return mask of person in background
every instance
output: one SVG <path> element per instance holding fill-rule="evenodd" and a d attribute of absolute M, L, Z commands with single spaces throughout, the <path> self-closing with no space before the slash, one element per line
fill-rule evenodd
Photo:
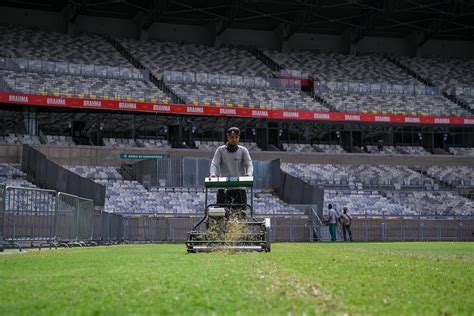
<path fill-rule="evenodd" d="M 337 232 L 337 214 L 335 209 L 334 209 L 332 204 L 328 204 L 328 218 L 329 232 L 331 237 L 331 241 L 336 241 L 337 239 L 336 230 Z"/>
<path fill-rule="evenodd" d="M 353 241 L 351 229 L 352 219 L 350 215 L 349 216 L 347 207 L 344 207 L 343 209 L 343 213 L 339 216 L 339 220 L 342 225 L 344 242 L 345 241 L 347 241 L 346 235 L 346 231 L 348 233 L 350 242 L 351 241 Z"/>
<path fill-rule="evenodd" d="M 378 140 L 377 145 L 379 152 L 382 152 L 383 151 L 383 147 L 384 145 L 383 140 L 379 139 L 381 140 Z"/>

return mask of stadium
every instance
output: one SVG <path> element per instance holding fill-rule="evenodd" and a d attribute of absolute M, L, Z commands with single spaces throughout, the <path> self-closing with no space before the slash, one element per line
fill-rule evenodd
<path fill-rule="evenodd" d="M 180 0 L 59 0 L 31 1 L 7 0 L 0 3 L 0 309 L 2 315 L 35 314 L 241 314 L 245 315 L 370 314 L 474 314 L 474 1 L 465 0 L 306 0 L 292 1 L 260 0 L 202 1 Z M 251 160 L 232 158 L 233 164 L 249 162 L 243 174 L 226 173 L 227 165 L 216 160 L 220 149 L 224 158 L 248 152 Z M 347 208 L 350 220 L 346 223 L 343 208 Z"/>

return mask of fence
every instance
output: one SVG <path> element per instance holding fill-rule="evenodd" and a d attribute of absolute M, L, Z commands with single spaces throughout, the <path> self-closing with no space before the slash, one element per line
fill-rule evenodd
<path fill-rule="evenodd" d="M 255 77 L 235 75 L 231 75 L 189 72 L 173 71 L 165 71 L 163 74 L 163 80 L 167 83 L 187 83 L 203 85 L 229 86 L 236 87 L 261 88 L 285 89 L 301 90 L 301 80 L 297 79 L 285 79 L 266 77 Z"/>
<path fill-rule="evenodd" d="M 210 165 L 210 159 L 204 158 L 167 158 L 163 159 L 151 159 L 139 161 L 131 166 L 136 176 L 138 181 L 148 188 L 153 187 L 203 187 L 204 183 L 204 178 L 209 175 Z M 254 188 L 264 188 L 275 187 L 279 185 L 280 170 L 278 161 L 253 161 L 254 173 Z"/>
<path fill-rule="evenodd" d="M 55 191 L 49 190 L 39 190 L 27 188 L 10 187 L 6 186 L 3 193 L 3 236 L 5 240 L 13 244 L 19 241 L 28 241 L 31 243 L 35 241 L 48 241 L 52 239 L 55 232 L 54 221 L 57 199 L 56 201 Z"/>
<path fill-rule="evenodd" d="M 93 221 L 93 213 L 94 205 L 92 200 L 81 198 L 67 193 L 59 192 L 57 195 L 58 205 L 56 218 L 58 225 L 56 239 L 60 242 L 76 244 L 79 244 L 93 241 L 94 234 L 93 229 L 94 228 Z"/>
<path fill-rule="evenodd" d="M 468 217 L 455 219 L 426 217 L 397 219 L 379 219 L 375 218 L 361 219 L 357 218 L 353 219 L 352 232 L 355 241 L 441 241 L 445 240 L 458 241 L 474 241 L 474 218 Z M 123 217 L 124 241 L 131 242 L 184 242 L 193 225 L 201 218 L 197 217 L 181 217 L 149 216 Z M 309 216 L 302 215 L 271 218 L 272 225 L 271 240 L 278 242 L 301 242 L 318 240 L 329 240 L 329 234 L 327 226 L 312 222 Z M 342 240 L 342 235 L 339 231 L 338 240 Z M 258 215 L 258 218 L 266 216 Z"/>
<path fill-rule="evenodd" d="M 77 245 L 106 244 L 129 242 L 183 242 L 195 223 L 200 220 L 200 216 L 171 217 L 167 215 L 145 215 L 128 217 L 117 214 L 94 210 L 92 201 L 65 193 L 47 190 L 15 187 L 0 185 L 0 248 L 6 247 L 39 246 Z M 354 217 L 352 226 L 353 238 L 358 241 L 406 241 L 429 240 L 474 240 L 474 216 L 442 217 L 434 217 L 423 216 L 397 217 L 365 216 L 363 217 Z M 271 240 L 284 242 L 288 241 L 295 242 L 319 240 L 327 240 L 327 227 L 308 216 L 299 214 L 285 217 L 271 217 L 272 225 Z M 268 215 L 257 215 L 259 219 Z"/>
<path fill-rule="evenodd" d="M 0 210 L 1 238 L 6 245 L 21 248 L 20 244 L 29 243 L 32 247 L 35 243 L 46 244 L 56 246 L 62 243 L 84 243 L 93 241 L 93 227 L 92 223 L 94 206 L 92 200 L 85 199 L 80 197 L 51 190 L 36 189 L 1 185 L 0 190 L 1 195 L 0 202 Z"/>
<path fill-rule="evenodd" d="M 105 202 L 105 186 L 97 183 L 89 179 L 80 176 L 47 159 L 46 156 L 34 148 L 27 145 L 23 145 L 22 165 L 21 166 L 22 170 L 37 183 L 41 186 L 67 193 L 92 199 L 95 205 L 103 206 Z"/>
<path fill-rule="evenodd" d="M 454 241 L 467 240 L 474 241 L 474 219 L 470 217 L 454 219 L 450 219 L 423 217 L 418 218 L 392 219 L 372 219 L 368 220 L 362 219 L 356 219 L 353 221 L 352 230 L 354 240 L 367 241 L 435 241 L 450 240 Z"/>
<path fill-rule="evenodd" d="M 335 82 L 329 81 L 325 82 L 319 81 L 314 81 L 314 90 L 317 92 L 328 92 L 347 93 L 354 94 L 352 93 L 369 94 L 388 94 L 411 95 L 441 95 L 442 92 L 440 87 L 432 87 L 421 84 L 417 85 L 409 84 L 411 85 L 383 83 L 375 83 L 367 82 L 363 83 L 355 82 Z"/>
<path fill-rule="evenodd" d="M 454 217 L 440 216 L 392 216 L 388 217 L 382 216 L 371 215 L 369 216 L 353 216 L 351 228 L 352 232 L 352 236 L 355 241 L 441 241 L 474 241 L 474 216 L 458 216 Z M 329 241 L 330 239 L 328 226 L 324 225 L 313 210 L 311 218 L 314 229 L 312 231 L 311 240 Z M 338 224 L 337 239 L 343 241 L 342 229 Z"/>

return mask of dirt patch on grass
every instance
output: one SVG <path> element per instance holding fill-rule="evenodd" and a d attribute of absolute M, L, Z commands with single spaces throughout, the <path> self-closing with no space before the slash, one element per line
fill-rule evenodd
<path fill-rule="evenodd" d="M 316 311 L 325 310 L 331 310 L 337 312 L 341 311 L 341 305 L 332 295 L 322 292 L 321 287 L 319 284 L 292 274 L 289 272 L 277 267 L 277 265 L 271 261 L 267 261 L 265 264 L 265 269 L 260 268 L 255 271 L 257 281 L 267 283 L 265 289 L 268 295 L 277 294 L 281 299 L 290 300 L 295 302 L 294 308 L 288 315 L 299 314 L 297 306 L 298 301 L 305 303 L 309 303 L 316 304 L 315 309 Z"/>

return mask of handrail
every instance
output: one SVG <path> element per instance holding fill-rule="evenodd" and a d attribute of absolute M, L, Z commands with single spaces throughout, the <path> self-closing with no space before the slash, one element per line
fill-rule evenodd
<path fill-rule="evenodd" d="M 310 216 L 313 228 L 313 231 L 317 234 L 317 238 L 320 240 L 321 240 L 321 232 L 320 227 L 324 225 L 323 224 L 319 216 L 313 207 L 310 207 Z M 316 222 L 315 223 L 315 218 L 318 221 Z"/>
<path fill-rule="evenodd" d="M 317 219 L 320 225 L 324 225 L 323 224 L 319 216 L 316 211 L 315 211 L 313 207 L 309 208 L 311 209 L 311 212 L 313 216 Z"/>
<path fill-rule="evenodd" d="M 24 71 L 55 74 L 60 74 L 74 76 L 98 77 L 118 79 L 131 80 L 146 80 L 149 74 L 149 70 L 130 67 L 91 64 L 77 63 L 57 61 L 50 61 L 37 59 L 23 58 L 3 58 L 2 62 L 0 62 L 0 69 L 3 69 L 17 71 Z"/>

